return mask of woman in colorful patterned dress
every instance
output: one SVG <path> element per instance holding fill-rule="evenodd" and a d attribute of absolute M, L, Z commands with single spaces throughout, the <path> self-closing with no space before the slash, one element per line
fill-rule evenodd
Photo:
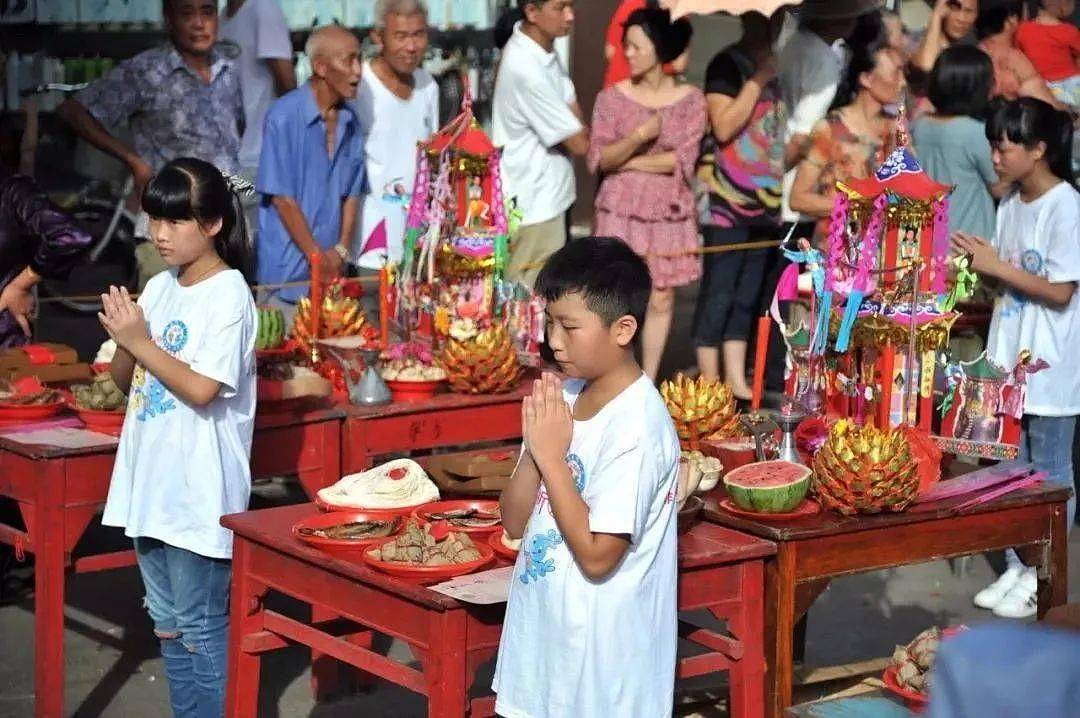
<path fill-rule="evenodd" d="M 758 13 L 744 13 L 742 40 L 720 52 L 707 67 L 705 87 L 711 130 L 705 140 L 698 172 L 699 181 L 708 191 L 708 206 L 702 219 L 705 246 L 710 249 L 776 238 L 784 167 L 784 135 L 785 113 L 776 76 L 776 61 L 772 52 L 770 22 Z M 747 343 L 759 302 L 769 249 L 753 249 L 706 254 L 703 259 L 704 271 L 693 324 L 693 336 L 700 374 L 711 379 L 721 376 L 721 354 L 724 380 L 739 399 L 749 400 L 751 392 L 746 376 Z"/>
<path fill-rule="evenodd" d="M 706 103 L 702 91 L 664 73 L 662 65 L 679 57 L 688 48 L 692 29 L 684 19 L 673 23 L 667 10 L 647 8 L 633 12 L 625 26 L 624 45 L 632 77 L 599 93 L 594 110 L 589 166 L 603 176 L 596 202 L 596 231 L 597 235 L 619 237 L 646 259 L 652 278 L 653 289 L 642 333 L 642 365 L 645 373 L 655 381 L 672 322 L 676 287 L 688 285 L 698 279 L 701 273 L 695 203 L 691 184 L 706 120 Z"/>

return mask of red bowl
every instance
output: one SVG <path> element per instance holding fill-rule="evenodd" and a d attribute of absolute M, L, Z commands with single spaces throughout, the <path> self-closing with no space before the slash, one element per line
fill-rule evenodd
<path fill-rule="evenodd" d="M 519 552 L 509 548 L 502 541 L 503 531 L 491 533 L 488 538 L 488 544 L 494 551 L 498 555 L 511 561 L 516 561 Z"/>
<path fill-rule="evenodd" d="M 493 561 L 495 557 L 494 550 L 488 545 L 481 541 L 474 544 L 481 555 L 479 559 L 469 562 L 443 566 L 427 566 L 389 562 L 378 560 L 369 555 L 369 551 L 394 539 L 392 537 L 370 545 L 362 553 L 363 561 L 369 566 L 384 573 L 405 578 L 416 579 L 426 582 L 436 582 L 472 573 L 484 567 Z"/>
<path fill-rule="evenodd" d="M 921 713 L 927 707 L 929 700 L 928 696 L 924 693 L 917 692 L 899 684 L 897 677 L 897 668 L 894 666 L 889 666 L 884 672 L 882 679 L 886 689 L 896 695 L 902 698 L 909 709 L 916 713 Z"/>
<path fill-rule="evenodd" d="M 406 524 L 404 517 L 389 516 L 379 512 L 363 511 L 345 511 L 341 512 L 314 514 L 292 525 L 291 533 L 297 540 L 329 553 L 355 559 L 366 549 L 398 535 L 404 528 Z M 325 528 L 355 521 L 376 520 L 387 520 L 398 517 L 402 519 L 399 528 L 388 537 L 382 537 L 358 540 L 335 539 L 304 535 L 299 532 L 303 528 Z"/>
<path fill-rule="evenodd" d="M 445 379 L 435 381 L 386 381 L 394 402 L 403 403 L 417 403 L 429 400 L 435 396 L 439 389 L 445 382 Z"/>
<path fill-rule="evenodd" d="M 39 421 L 51 418 L 61 413 L 67 406 L 67 400 L 60 401 L 44 404 L 28 405 L 0 403 L 0 422 L 24 422 Z"/>
<path fill-rule="evenodd" d="M 435 502 L 422 505 L 414 510 L 411 515 L 417 520 L 424 523 L 432 523 L 437 521 L 429 518 L 428 514 L 457 510 L 475 509 L 490 512 L 499 511 L 499 501 L 489 499 L 461 499 Z M 501 522 L 493 526 L 487 527 L 461 527 L 443 519 L 452 531 L 474 535 L 483 535 L 502 530 Z"/>
<path fill-rule="evenodd" d="M 84 409 L 74 405 L 73 409 L 76 414 L 89 430 L 112 435 L 120 435 L 126 414 L 126 409 L 109 411 L 103 410 Z"/>

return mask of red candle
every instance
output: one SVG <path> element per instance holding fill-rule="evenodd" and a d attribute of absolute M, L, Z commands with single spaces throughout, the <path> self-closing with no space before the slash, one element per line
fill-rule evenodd
<path fill-rule="evenodd" d="M 384 351 L 389 345 L 389 317 L 391 306 L 389 291 L 389 270 L 386 265 L 380 270 L 379 277 L 379 287 L 380 339 L 381 347 Z"/>
<path fill-rule="evenodd" d="M 893 389 L 893 378 L 895 367 L 895 347 L 889 343 L 882 349 L 879 360 L 880 402 L 878 409 L 878 428 L 887 429 L 890 425 L 890 417 Z"/>
<path fill-rule="evenodd" d="M 321 323 L 322 295 L 323 291 L 322 278 L 322 256 L 318 253 L 312 253 L 309 258 L 311 266 L 311 288 L 310 297 L 312 305 L 311 318 L 311 335 L 313 342 L 319 338 L 319 330 Z"/>
<path fill-rule="evenodd" d="M 766 359 L 771 327 L 771 319 L 767 314 L 759 318 L 754 363 L 754 374 L 752 390 L 752 399 L 751 403 L 752 409 L 756 410 L 760 408 L 763 392 Z"/>

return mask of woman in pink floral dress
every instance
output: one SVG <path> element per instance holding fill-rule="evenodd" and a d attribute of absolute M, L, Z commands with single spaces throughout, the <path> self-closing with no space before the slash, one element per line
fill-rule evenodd
<path fill-rule="evenodd" d="M 625 24 L 624 49 L 632 77 L 600 92 L 594 108 L 589 167 L 603 176 L 596 202 L 596 235 L 619 237 L 645 258 L 652 276 L 653 289 L 642 332 L 642 365 L 646 374 L 655 381 L 672 322 L 676 287 L 687 285 L 700 278 L 701 268 L 695 198 L 691 186 L 696 161 L 706 126 L 707 101 L 700 90 L 664 73 L 662 66 L 680 56 L 688 48 L 691 32 L 688 21 L 671 22 L 668 11 L 650 8 L 634 11 Z"/>

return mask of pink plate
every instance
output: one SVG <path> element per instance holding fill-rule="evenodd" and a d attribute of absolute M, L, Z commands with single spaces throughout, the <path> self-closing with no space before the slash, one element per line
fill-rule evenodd
<path fill-rule="evenodd" d="M 427 582 L 436 582 L 472 573 L 484 567 L 494 560 L 494 552 L 492 548 L 482 542 L 476 542 L 476 547 L 481 555 L 479 559 L 470 562 L 441 566 L 427 566 L 390 562 L 375 559 L 370 555 L 370 551 L 384 543 L 391 541 L 393 537 L 371 545 L 362 554 L 363 561 L 369 566 L 384 573 L 405 578 L 418 579 Z"/>
<path fill-rule="evenodd" d="M 728 512 L 740 516 L 755 519 L 773 521 L 780 521 L 793 520 L 817 515 L 821 510 L 820 505 L 810 499 L 805 500 L 791 512 L 783 513 L 771 513 L 747 511 L 736 506 L 729 497 L 725 497 L 719 501 L 719 507 Z"/>
<path fill-rule="evenodd" d="M 914 691 L 906 687 L 900 685 L 897 679 L 897 668 L 894 666 L 889 666 L 884 672 L 882 679 L 886 689 L 903 699 L 907 705 L 913 712 L 920 713 L 926 708 L 929 699 L 926 694 Z"/>
<path fill-rule="evenodd" d="M 412 512 L 413 518 L 425 523 L 434 523 L 429 514 L 458 510 L 474 509 L 490 513 L 499 513 L 499 504 L 498 500 L 482 499 L 461 499 L 429 503 L 421 506 Z M 444 519 L 449 526 L 451 530 L 472 535 L 477 534 L 488 534 L 502 529 L 501 523 L 488 527 L 468 527 L 458 526 Z"/>

